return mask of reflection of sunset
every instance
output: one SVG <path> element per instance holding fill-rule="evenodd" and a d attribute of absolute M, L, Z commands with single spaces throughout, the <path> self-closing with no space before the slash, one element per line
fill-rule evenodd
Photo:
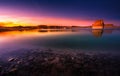
<path fill-rule="evenodd" d="M 12 38 L 15 37 L 21 37 L 25 36 L 28 37 L 32 35 L 33 36 L 37 36 L 35 35 L 39 36 L 37 35 L 42 36 L 46 36 L 47 35 L 48 36 L 52 34 L 54 35 L 58 35 L 58 33 L 63 35 L 67 33 L 63 32 L 49 32 L 51 31 L 46 32 L 42 33 L 44 32 L 39 32 L 39 30 L 30 30 L 28 31 L 12 31 L 4 32 L 0 32 L 0 38 L 3 37 L 7 37 L 7 36 Z"/>
<path fill-rule="evenodd" d="M 37 32 L 40 30 L 30 30 L 28 31 L 12 31 L 4 32 L 0 32 L 0 43 L 3 43 L 14 41 L 17 39 L 33 39 L 35 37 L 41 37 L 39 38 L 48 37 L 52 35 L 55 36 L 59 35 L 57 36 L 61 35 L 65 35 L 69 33 L 65 32 L 48 32 L 50 31 L 46 32 L 42 33 L 44 32 Z M 31 36 L 32 36 L 32 37 L 31 38 Z M 3 45 L 4 44 L 2 44 L 2 45 Z"/>
<path fill-rule="evenodd" d="M 9 36 L 13 37 L 26 36 L 36 35 L 41 35 L 43 33 L 40 34 L 40 33 L 36 31 L 32 32 L 34 31 L 21 31 L 23 32 L 19 31 L 14 31 L 10 32 L 2 32 L 1 31 L 0 36 L 5 36 L 3 37 L 7 36 L 11 37 Z"/>

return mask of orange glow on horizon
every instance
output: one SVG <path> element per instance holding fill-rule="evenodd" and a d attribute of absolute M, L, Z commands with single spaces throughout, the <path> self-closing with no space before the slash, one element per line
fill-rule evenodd
<path fill-rule="evenodd" d="M 25 26 L 29 26 L 44 25 L 58 25 L 63 26 L 61 25 L 66 26 L 73 26 L 71 25 L 80 26 L 89 26 L 93 24 L 95 20 L 96 20 L 98 19 L 94 19 L 94 17 L 90 19 L 90 17 L 88 17 L 89 19 L 86 18 L 86 19 L 82 17 L 80 18 L 78 18 L 78 20 L 70 18 L 66 18 L 58 16 L 59 17 L 53 16 L 46 16 L 41 13 L 37 14 L 37 12 L 35 15 L 34 11 L 30 12 L 17 9 L 10 8 L 6 6 L 4 7 L 1 6 L 0 9 L 0 26 L 10 26 L 8 27 L 16 26 L 20 26 L 18 25 Z M 110 24 L 109 23 L 120 25 L 120 21 L 118 20 L 112 20 L 108 19 L 103 22 Z"/>
<path fill-rule="evenodd" d="M 40 17 L 36 18 L 38 17 L 18 17 L 4 16 L 0 16 L 0 26 L 4 25 L 2 26 L 8 26 L 9 27 L 22 25 L 23 26 L 33 26 L 42 24 L 47 25 L 62 25 L 60 26 L 65 25 L 71 25 L 82 26 L 87 25 L 88 27 L 91 23 L 91 21 L 80 20 L 76 20 L 61 18 L 52 18 Z"/>

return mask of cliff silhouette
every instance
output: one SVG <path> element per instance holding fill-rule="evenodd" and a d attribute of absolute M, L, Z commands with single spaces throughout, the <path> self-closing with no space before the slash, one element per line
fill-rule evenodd
<path fill-rule="evenodd" d="M 104 20 L 100 19 L 101 20 L 96 20 L 92 25 L 92 29 L 109 29 L 114 27 L 114 25 L 112 24 L 106 24 L 105 25 Z"/>

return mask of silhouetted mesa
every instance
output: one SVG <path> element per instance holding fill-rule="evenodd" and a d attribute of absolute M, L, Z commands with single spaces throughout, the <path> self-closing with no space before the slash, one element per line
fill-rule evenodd
<path fill-rule="evenodd" d="M 92 24 L 92 29 L 103 29 L 104 27 L 104 21 L 102 20 L 97 20 L 97 22 L 96 20 L 94 24 Z"/>
<path fill-rule="evenodd" d="M 104 24 L 104 21 L 102 20 L 97 20 L 97 22 L 96 20 L 94 24 L 92 24 L 92 29 L 109 29 L 114 27 L 114 25 L 112 24 Z"/>

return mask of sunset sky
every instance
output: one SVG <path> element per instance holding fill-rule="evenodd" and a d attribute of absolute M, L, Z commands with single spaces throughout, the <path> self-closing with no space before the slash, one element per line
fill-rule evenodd
<path fill-rule="evenodd" d="M 0 26 L 10 26 L 25 25 L 23 26 L 30 25 L 46 24 L 49 25 L 73 25 L 84 26 L 88 26 L 92 24 L 95 20 L 99 19 L 103 19 L 105 22 L 106 23 L 112 23 L 116 25 L 120 25 L 120 0 L 0 0 Z"/>

